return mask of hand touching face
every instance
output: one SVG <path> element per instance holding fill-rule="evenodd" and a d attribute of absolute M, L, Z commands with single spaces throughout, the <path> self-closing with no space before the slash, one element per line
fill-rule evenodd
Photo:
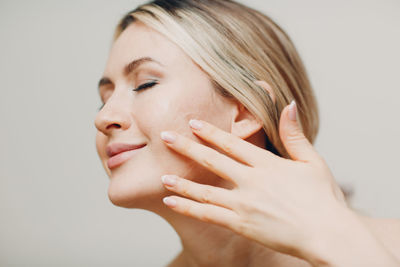
<path fill-rule="evenodd" d="M 347 223 L 358 226 L 356 218 L 349 212 L 344 196 L 325 162 L 305 137 L 296 121 L 296 107 L 294 102 L 283 110 L 280 123 L 280 135 L 283 143 L 292 159 L 287 159 L 279 157 L 266 150 L 256 146 L 220 129 L 205 121 L 192 121 L 191 125 L 195 134 L 225 151 L 225 155 L 174 132 L 166 132 L 161 135 L 168 147 L 192 159 L 216 174 L 222 179 L 234 183 L 234 188 L 228 189 L 196 183 L 173 173 L 166 173 L 162 180 L 166 188 L 181 196 L 171 196 L 164 199 L 165 204 L 178 213 L 207 222 L 220 225 L 277 251 L 299 257 L 306 257 L 324 233 L 332 230 L 335 224 L 346 227 Z"/>

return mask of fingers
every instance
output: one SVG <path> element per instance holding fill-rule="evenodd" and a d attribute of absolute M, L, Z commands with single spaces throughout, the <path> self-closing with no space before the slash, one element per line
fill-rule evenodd
<path fill-rule="evenodd" d="M 238 186 L 239 180 L 246 178 L 249 172 L 250 167 L 246 166 L 211 148 L 198 143 L 188 138 L 173 132 L 162 132 L 161 137 L 169 147 L 182 154 L 192 159 L 219 176 L 232 182 Z"/>
<path fill-rule="evenodd" d="M 244 140 L 237 136 L 222 130 L 215 126 L 205 121 L 199 120 L 190 120 L 189 124 L 196 135 L 210 143 L 220 148 L 228 154 L 234 158 L 251 166 L 253 166 L 261 164 L 265 164 L 265 159 L 269 157 L 269 156 L 273 157 L 274 155 L 268 151 L 257 146 L 251 143 Z"/>
<path fill-rule="evenodd" d="M 182 178 L 175 175 L 162 175 L 162 181 L 165 187 L 169 190 L 184 196 L 195 200 L 203 203 L 207 203 L 216 205 L 231 209 L 233 204 L 234 200 L 232 196 L 231 191 L 224 188 L 217 187 L 196 183 L 187 179 Z"/>
<path fill-rule="evenodd" d="M 212 223 L 226 227 L 233 230 L 235 226 L 239 220 L 239 216 L 231 210 L 221 207 L 210 204 L 201 203 L 188 199 L 177 196 L 170 196 L 163 199 L 164 203 L 173 210 L 184 215 L 206 222 Z"/>
<path fill-rule="evenodd" d="M 314 161 L 319 158 L 319 154 L 317 153 L 312 145 L 305 136 L 298 122 L 297 115 L 297 105 L 293 100 L 290 105 L 286 106 L 282 112 L 280 122 L 279 129 L 279 133 L 282 141 L 287 151 L 292 159 L 297 161 L 310 162 Z"/>

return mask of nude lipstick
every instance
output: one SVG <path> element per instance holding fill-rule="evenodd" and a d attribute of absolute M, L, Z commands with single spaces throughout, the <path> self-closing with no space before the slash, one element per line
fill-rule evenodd
<path fill-rule="evenodd" d="M 147 145 L 145 144 L 129 144 L 119 143 L 115 143 L 108 146 L 107 145 L 106 152 L 109 157 L 110 157 L 107 162 L 108 168 L 111 169 L 116 167 L 120 165 L 129 159 L 136 154 L 139 150 L 145 146 Z"/>

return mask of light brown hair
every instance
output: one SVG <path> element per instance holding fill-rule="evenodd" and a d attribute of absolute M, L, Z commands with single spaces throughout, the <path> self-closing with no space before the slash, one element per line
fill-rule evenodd
<path fill-rule="evenodd" d="M 266 137 L 266 149 L 284 157 L 289 157 L 280 139 L 278 130 L 281 111 L 294 99 L 297 104 L 299 121 L 308 140 L 313 143 L 317 135 L 319 124 L 318 110 L 316 100 L 304 66 L 293 43 L 288 36 L 272 19 L 258 11 L 236 2 L 229 0 L 160 0 L 143 4 L 127 14 L 120 22 L 115 32 L 115 40 L 127 26 L 137 20 L 163 34 L 185 51 L 198 66 L 208 74 L 218 93 L 226 97 L 235 98 L 247 108 L 252 114 L 262 122 Z M 275 104 L 266 90 L 254 82 L 258 80 L 264 80 L 271 86 L 276 98 Z"/>

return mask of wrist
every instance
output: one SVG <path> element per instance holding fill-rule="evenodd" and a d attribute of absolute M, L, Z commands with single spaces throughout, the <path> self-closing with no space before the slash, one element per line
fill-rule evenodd
<path fill-rule="evenodd" d="M 308 242 L 305 247 L 305 256 L 312 266 L 321 266 L 325 267 L 335 266 L 335 257 L 341 257 L 341 254 L 346 253 L 346 249 L 344 248 L 349 241 L 349 239 L 356 238 L 351 235 L 360 229 L 359 223 L 350 209 L 338 205 L 337 207 L 328 209 L 331 213 L 330 216 L 325 216 L 324 220 L 322 220 L 314 227 L 314 231 L 310 235 Z"/>
<path fill-rule="evenodd" d="M 372 233 L 353 211 L 346 207 L 341 206 L 331 210 L 332 214 L 331 219 L 324 222 L 318 225 L 308 242 L 303 251 L 304 259 L 308 261 L 312 266 L 330 267 L 335 266 L 341 267 L 354 266 L 394 266 L 399 267 L 398 263 L 393 256 L 385 249 L 383 245 Z"/>

